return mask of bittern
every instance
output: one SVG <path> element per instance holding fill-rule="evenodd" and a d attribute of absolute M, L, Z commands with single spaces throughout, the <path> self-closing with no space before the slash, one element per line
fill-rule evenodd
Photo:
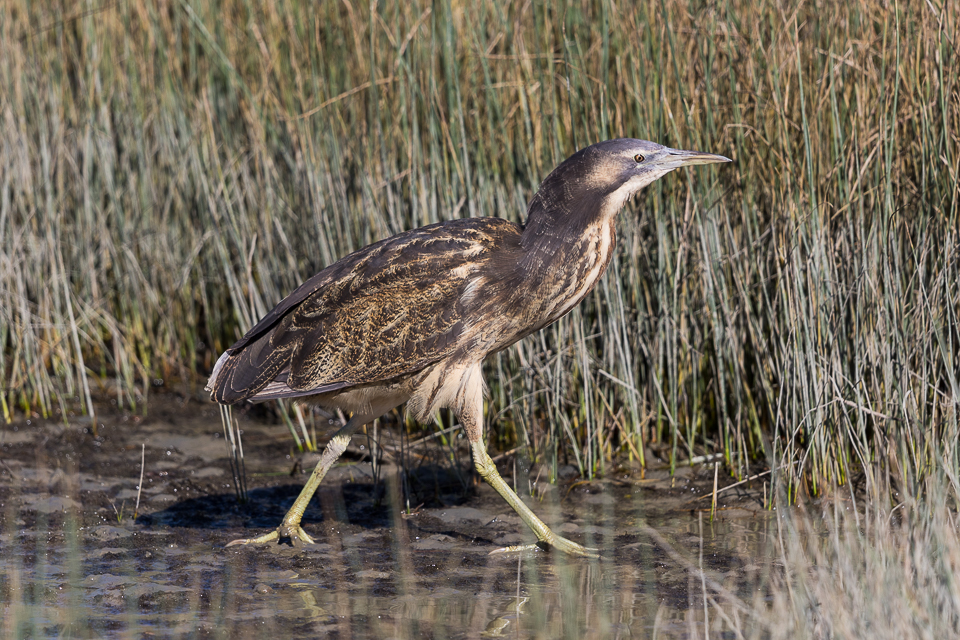
<path fill-rule="evenodd" d="M 500 475 L 483 442 L 483 360 L 561 318 L 585 298 L 604 273 L 614 252 L 617 215 L 629 197 L 670 171 L 683 166 L 730 161 L 721 155 L 673 149 L 637 139 L 615 139 L 588 146 L 565 160 L 543 182 L 529 204 L 524 226 L 495 217 L 450 220 L 407 231 L 360 249 L 319 272 L 296 289 L 218 359 L 206 388 L 221 405 L 290 397 L 350 414 L 349 421 L 331 438 L 311 476 L 277 529 L 254 539 L 235 540 L 231 545 L 281 540 L 314 542 L 301 526 L 301 517 L 322 479 L 343 452 L 356 429 L 406 402 L 408 413 L 423 423 L 443 407 L 454 411 L 468 436 L 476 469 L 536 534 L 539 545 L 578 555 L 592 555 L 594 551 L 557 535 L 526 506 Z"/>

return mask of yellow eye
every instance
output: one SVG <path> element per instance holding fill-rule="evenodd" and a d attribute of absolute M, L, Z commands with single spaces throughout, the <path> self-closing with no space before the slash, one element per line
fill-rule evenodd
<path fill-rule="evenodd" d="M 638 163 L 642 163 L 645 159 L 643 155 L 642 154 L 638 154 L 634 156 L 634 160 Z"/>

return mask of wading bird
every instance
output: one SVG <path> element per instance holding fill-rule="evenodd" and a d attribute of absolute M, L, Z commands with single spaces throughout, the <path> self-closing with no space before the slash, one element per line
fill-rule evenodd
<path fill-rule="evenodd" d="M 482 417 L 485 386 L 481 369 L 484 359 L 561 318 L 585 298 L 602 276 L 614 254 L 616 217 L 628 198 L 663 175 L 682 166 L 726 162 L 726 156 L 679 150 L 636 139 L 615 139 L 585 147 L 563 162 L 546 178 L 530 202 L 524 226 L 498 218 L 456 219 L 407 231 L 368 246 L 337 261 L 302 284 L 218 359 L 206 387 L 215 401 L 224 405 L 289 397 L 352 415 L 328 443 L 311 477 L 277 529 L 260 537 L 233 541 L 231 545 L 281 540 L 314 542 L 299 524 L 308 502 L 357 429 L 403 403 L 418 421 L 425 422 L 442 407 L 453 410 L 466 431 L 477 470 L 535 533 L 541 547 L 551 546 L 570 554 L 593 555 L 592 550 L 557 535 L 526 506 L 502 478 L 484 446 Z"/>

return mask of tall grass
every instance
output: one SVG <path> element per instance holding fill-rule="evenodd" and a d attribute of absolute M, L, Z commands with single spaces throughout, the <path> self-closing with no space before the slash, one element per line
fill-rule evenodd
<path fill-rule="evenodd" d="M 954 450 L 943 461 L 943 466 L 923 478 L 924 499 L 918 500 L 912 493 L 897 491 L 894 486 L 886 487 L 884 492 L 896 497 L 896 505 L 873 499 L 830 499 L 808 512 L 794 512 L 778 520 L 778 563 L 784 570 L 771 572 L 768 601 L 757 608 L 768 608 L 767 629 L 771 638 L 935 638 L 956 637 L 960 632 L 960 525 L 956 509 L 960 493 Z"/>
<path fill-rule="evenodd" d="M 958 188 L 960 177 L 958 15 L 955 3 L 745 1 L 616 3 L 575 0 L 563 4 L 451 2 L 130 2 L 70 6 L 9 0 L 0 18 L 0 407 L 7 422 L 19 412 L 95 411 L 94 398 L 109 392 L 118 404 L 141 408 L 152 385 L 163 379 L 202 380 L 217 355 L 303 279 L 350 251 L 404 229 L 454 217 L 495 215 L 518 221 L 539 180 L 574 149 L 606 137 L 631 136 L 729 155 L 734 165 L 672 175 L 648 188 L 624 214 L 618 254 L 601 286 L 569 317 L 490 361 L 492 437 L 505 446 L 518 441 L 546 461 L 568 459 L 592 476 L 617 452 L 642 457 L 654 451 L 676 465 L 703 452 L 722 451 L 730 474 L 743 478 L 758 459 L 777 463 L 791 497 L 855 479 L 873 487 L 892 466 L 921 485 L 943 443 L 958 439 L 960 272 Z"/>

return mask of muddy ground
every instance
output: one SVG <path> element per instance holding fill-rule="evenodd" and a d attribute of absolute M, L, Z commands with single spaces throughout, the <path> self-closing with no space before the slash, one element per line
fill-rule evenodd
<path fill-rule="evenodd" d="M 328 475 L 302 520 L 318 544 L 293 548 L 287 545 L 224 548 L 227 542 L 274 529 L 294 500 L 316 458 L 297 453 L 287 429 L 262 409 L 241 416 L 249 500 L 237 501 L 217 407 L 195 395 L 170 392 L 154 394 L 146 418 L 105 408 L 98 413 L 96 436 L 90 419 L 24 420 L 0 428 L 0 633 L 4 637 L 472 637 L 520 634 L 524 637 L 683 637 L 710 623 L 699 566 L 734 598 L 748 598 L 772 553 L 769 514 L 762 509 L 762 485 L 754 483 L 721 493 L 715 520 L 708 518 L 714 465 L 681 466 L 673 476 L 654 462 L 645 474 L 629 463 L 611 466 L 601 480 L 583 481 L 572 466 L 562 467 L 558 484 L 546 482 L 547 472 L 512 454 L 498 458 L 501 473 L 547 523 L 562 535 L 602 551 L 600 560 L 573 559 L 542 551 L 489 555 L 497 547 L 535 541 L 518 517 L 472 470 L 467 448 L 452 434 L 452 445 L 435 438 L 419 446 L 406 440 L 402 457 L 393 429 L 380 430 L 382 462 L 374 474 L 369 438 L 357 435 L 341 463 Z M 335 428 L 324 424 L 318 435 L 324 443 Z M 734 481 L 720 472 L 720 488 Z"/>

